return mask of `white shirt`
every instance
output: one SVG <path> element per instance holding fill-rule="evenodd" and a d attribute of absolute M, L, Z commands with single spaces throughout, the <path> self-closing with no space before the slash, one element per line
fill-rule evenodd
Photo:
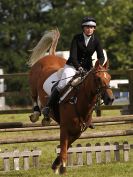
<path fill-rule="evenodd" d="M 86 33 L 83 33 L 84 38 L 85 42 L 86 47 L 87 46 L 89 41 L 91 37 L 90 35 L 89 37 L 84 34 Z"/>

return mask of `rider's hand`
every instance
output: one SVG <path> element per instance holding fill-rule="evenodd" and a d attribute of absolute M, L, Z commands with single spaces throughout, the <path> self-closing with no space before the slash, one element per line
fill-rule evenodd
<path fill-rule="evenodd" d="M 81 75 L 84 71 L 83 67 L 79 67 L 78 70 L 78 71 Z"/>

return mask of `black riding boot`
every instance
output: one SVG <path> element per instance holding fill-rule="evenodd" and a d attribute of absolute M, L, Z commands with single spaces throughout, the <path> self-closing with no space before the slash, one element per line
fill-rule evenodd
<path fill-rule="evenodd" d="M 57 88 L 55 87 L 52 92 L 45 107 L 43 108 L 42 112 L 46 120 L 49 121 L 50 119 L 49 115 L 50 111 L 50 110 L 54 104 L 56 104 L 59 99 L 59 94 L 60 94 Z"/>

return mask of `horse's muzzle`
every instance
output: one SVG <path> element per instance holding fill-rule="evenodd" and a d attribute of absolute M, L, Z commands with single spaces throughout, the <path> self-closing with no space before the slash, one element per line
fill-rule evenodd
<path fill-rule="evenodd" d="M 110 96 L 106 94 L 104 94 L 102 98 L 105 105 L 112 105 L 112 104 L 114 100 L 114 96 L 112 95 Z"/>

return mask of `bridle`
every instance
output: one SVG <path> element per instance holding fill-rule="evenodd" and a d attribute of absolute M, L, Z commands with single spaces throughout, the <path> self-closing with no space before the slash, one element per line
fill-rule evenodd
<path fill-rule="evenodd" d="M 108 85 L 100 86 L 102 85 L 98 83 L 97 86 L 98 84 L 97 90 L 96 88 L 96 93 L 97 97 L 96 98 L 95 111 L 97 111 L 99 107 L 100 106 L 104 104 L 104 101 L 101 102 L 102 93 L 103 93 L 105 89 L 111 89 L 110 85 Z M 95 78 L 95 74 L 99 72 L 107 72 L 107 70 L 95 70 L 97 71 L 93 72 Z M 97 80 L 96 77 L 95 80 Z"/>
<path fill-rule="evenodd" d="M 101 86 L 101 84 L 98 84 L 98 86 L 96 90 L 96 94 L 98 94 L 102 92 L 103 92 L 103 90 L 112 88 L 109 86 L 111 85 L 107 85 Z M 94 76 L 95 77 L 95 74 L 101 72 L 107 72 L 107 70 L 97 70 L 93 72 Z M 95 80 L 97 83 L 97 78 L 96 77 Z"/>

